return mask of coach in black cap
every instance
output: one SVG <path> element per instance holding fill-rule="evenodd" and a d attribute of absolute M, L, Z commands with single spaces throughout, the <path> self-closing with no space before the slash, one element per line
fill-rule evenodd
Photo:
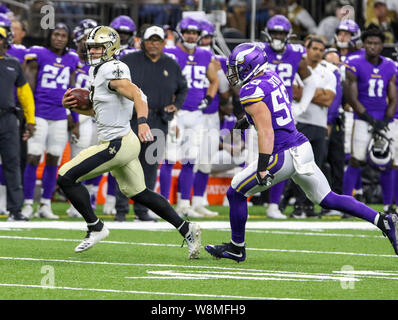
<path fill-rule="evenodd" d="M 156 139 L 154 142 L 142 144 L 139 158 L 144 171 L 146 186 L 153 191 L 156 183 L 157 169 L 163 156 L 166 138 L 168 130 L 168 122 L 172 119 L 175 112 L 181 108 L 188 90 L 186 81 L 177 62 L 172 58 L 163 53 L 163 49 L 165 45 L 165 33 L 163 29 L 157 26 L 150 26 L 145 31 L 142 38 L 142 50 L 124 56 L 120 59 L 129 66 L 131 74 L 131 80 L 147 95 L 149 112 L 147 121 Z M 117 212 L 115 220 L 120 221 L 124 221 L 129 209 L 128 199 L 126 198 L 118 191 L 116 197 L 116 208 Z M 148 214 L 147 208 L 141 205 L 134 204 L 134 210 L 137 220 L 145 221 L 156 220 Z M 138 122 L 144 119 L 137 120 L 135 113 L 131 121 L 131 126 L 134 132 L 137 133 Z"/>

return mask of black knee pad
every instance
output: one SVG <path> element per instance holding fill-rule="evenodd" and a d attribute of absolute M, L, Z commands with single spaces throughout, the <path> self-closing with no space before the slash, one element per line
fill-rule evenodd
<path fill-rule="evenodd" d="M 62 189 L 62 187 L 66 187 L 76 185 L 76 182 L 72 179 L 66 176 L 61 176 L 59 175 L 57 179 L 57 183 Z"/>

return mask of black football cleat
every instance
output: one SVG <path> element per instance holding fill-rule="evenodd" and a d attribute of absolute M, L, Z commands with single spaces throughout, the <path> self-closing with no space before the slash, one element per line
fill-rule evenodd
<path fill-rule="evenodd" d="M 246 258 L 245 247 L 241 247 L 237 246 L 230 242 L 231 243 L 224 243 L 221 245 L 207 245 L 205 248 L 206 251 L 217 259 L 224 258 L 235 260 L 237 263 L 244 261 Z"/>

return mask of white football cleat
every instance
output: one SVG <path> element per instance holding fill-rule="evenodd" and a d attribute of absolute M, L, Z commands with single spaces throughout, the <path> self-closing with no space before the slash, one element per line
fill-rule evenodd
<path fill-rule="evenodd" d="M 82 217 L 78 210 L 72 205 L 66 210 L 67 215 L 72 218 L 80 218 Z"/>
<path fill-rule="evenodd" d="M 56 220 L 54 219 L 59 219 L 59 216 L 55 215 L 52 211 L 51 206 L 46 204 L 41 204 L 36 213 L 35 216 L 36 217 L 44 218 L 49 219 Z"/>
<path fill-rule="evenodd" d="M 103 209 L 103 213 L 106 215 L 114 215 L 116 214 L 115 203 L 116 205 L 116 200 L 115 196 L 107 195 L 105 203 Z"/>
<path fill-rule="evenodd" d="M 194 223 L 190 222 L 188 226 L 190 228 L 184 238 L 187 243 L 189 252 L 188 257 L 190 259 L 198 259 L 201 247 L 201 230 L 200 226 L 196 223 Z"/>
<path fill-rule="evenodd" d="M 279 209 L 277 204 L 271 203 L 270 203 L 268 208 L 267 211 L 267 217 L 273 219 L 287 219 L 287 216 L 283 214 L 282 213 Z"/>
<path fill-rule="evenodd" d="M 21 214 L 25 217 L 29 219 L 33 216 L 33 206 L 30 204 L 25 204 L 21 212 Z"/>
<path fill-rule="evenodd" d="M 177 207 L 176 210 L 180 217 L 185 217 L 200 218 L 204 217 L 203 215 L 197 212 L 190 207 Z"/>
<path fill-rule="evenodd" d="M 75 248 L 75 252 L 78 253 L 85 251 L 89 249 L 95 245 L 95 244 L 104 239 L 109 235 L 109 231 L 107 227 L 104 225 L 101 231 L 87 231 L 87 235 L 86 236 L 80 244 Z"/>
<path fill-rule="evenodd" d="M 212 211 L 208 209 L 203 206 L 198 206 L 193 208 L 194 211 L 205 217 L 214 217 L 219 215 L 219 213 L 214 211 Z"/>

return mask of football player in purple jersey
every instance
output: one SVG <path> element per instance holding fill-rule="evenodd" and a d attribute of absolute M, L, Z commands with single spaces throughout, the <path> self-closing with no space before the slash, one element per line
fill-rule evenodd
<path fill-rule="evenodd" d="M 377 28 L 370 28 L 362 34 L 362 41 L 364 42 L 365 54 L 351 56 L 346 61 L 346 79 L 344 85 L 344 94 L 348 102 L 354 110 L 354 124 L 352 136 L 352 143 L 351 154 L 348 166 L 345 172 L 343 187 L 343 194 L 351 195 L 358 177 L 361 173 L 361 167 L 365 165 L 367 160 L 369 142 L 375 134 L 382 134 L 390 138 L 389 124 L 393 119 L 396 109 L 397 101 L 396 82 L 396 68 L 394 62 L 390 59 L 380 55 L 382 51 L 385 38 L 384 34 Z M 384 212 L 389 213 L 394 211 L 392 207 L 393 183 L 391 168 L 387 167 L 380 167 L 380 181 L 383 196 Z"/>
<path fill-rule="evenodd" d="M 201 146 L 198 164 L 195 167 L 195 174 L 193 186 L 193 191 L 192 206 L 195 211 L 204 216 L 211 217 L 217 216 L 219 214 L 204 207 L 204 196 L 212 166 L 212 157 L 218 152 L 220 123 L 218 111 L 220 102 L 220 94 L 223 98 L 228 101 L 230 89 L 226 74 L 227 70 L 226 65 L 226 56 L 216 55 L 213 51 L 213 40 L 215 32 L 215 26 L 207 20 L 200 20 L 200 27 L 201 35 L 199 43 L 200 47 L 212 52 L 213 56 L 213 60 L 216 66 L 219 83 L 219 88 L 216 95 L 207 108 L 203 109 L 203 122 L 205 125 L 205 131 Z M 207 92 L 208 85 L 203 89 Z"/>
<path fill-rule="evenodd" d="M 305 53 L 305 48 L 300 44 L 294 44 L 288 43 L 292 33 L 292 27 L 290 22 L 284 15 L 276 15 L 268 20 L 265 30 L 266 41 L 265 46 L 265 51 L 268 57 L 268 65 L 271 70 L 276 72 L 282 80 L 288 92 L 291 101 L 293 97 L 293 83 L 296 72 L 304 82 L 303 95 L 301 101 L 304 110 L 306 104 L 310 102 L 315 92 L 315 84 L 310 76 L 311 74 L 307 67 L 307 63 L 303 56 Z M 270 188 L 269 195 L 269 206 L 267 210 L 267 217 L 277 219 L 286 219 L 286 216 L 282 214 L 278 207 L 286 182 L 286 180 Z"/>
<path fill-rule="evenodd" d="M 358 25 L 355 21 L 347 19 L 340 22 L 335 32 L 335 45 L 338 50 L 342 64 L 340 65 L 340 69 L 342 76 L 342 82 L 345 78 L 345 62 L 350 56 L 354 55 L 363 54 L 364 50 L 362 48 L 361 31 Z M 354 117 L 353 110 L 347 103 L 344 107 L 345 112 L 344 117 L 344 151 L 346 155 L 346 162 L 348 162 L 351 151 L 351 143 L 353 123 Z M 355 187 L 355 196 L 358 200 L 363 202 L 363 195 L 361 174 L 359 175 Z"/>
<path fill-rule="evenodd" d="M 74 86 L 75 80 L 75 72 L 80 64 L 78 55 L 67 48 L 69 37 L 69 27 L 62 23 L 57 23 L 48 35 L 46 47 L 36 46 L 31 47 L 25 57 L 26 63 L 25 73 L 34 94 L 35 107 L 36 130 L 32 138 L 28 140 L 28 150 L 27 163 L 24 174 L 24 183 L 25 205 L 21 214 L 31 218 L 33 212 L 33 200 L 36 181 L 36 171 L 43 153 L 46 152 L 46 161 L 42 178 L 42 184 L 43 192 L 36 216 L 52 219 L 58 218 L 51 210 L 51 200 L 56 183 L 58 162 L 63 153 L 68 138 L 67 127 L 67 114 L 62 105 L 62 98 L 67 89 Z"/>
<path fill-rule="evenodd" d="M 165 48 L 163 52 L 175 58 L 179 64 L 183 74 L 186 78 L 188 87 L 188 92 L 182 108 L 178 112 L 177 116 L 178 126 L 181 131 L 184 138 L 181 144 L 182 167 L 178 181 L 178 188 L 179 200 L 177 206 L 177 212 L 182 215 L 194 217 L 204 216 L 194 211 L 190 206 L 190 199 L 194 176 L 193 172 L 194 164 L 198 162 L 199 151 L 201 147 L 201 142 L 204 129 L 204 116 L 203 111 L 209 107 L 217 92 L 219 83 L 217 72 L 212 53 L 197 46 L 200 36 L 200 22 L 194 19 L 189 17 L 181 20 L 177 27 L 180 40 L 175 47 Z M 163 179 L 171 178 L 171 168 L 174 165 L 170 163 L 164 163 L 161 170 L 170 172 L 170 174 L 162 174 Z M 161 181 L 161 185 L 171 185 L 166 182 Z M 167 192 L 163 190 L 162 194 Z"/>
<path fill-rule="evenodd" d="M 255 44 L 244 43 L 237 46 L 232 52 L 228 61 L 228 79 L 233 86 L 240 86 L 240 101 L 245 110 L 248 120 L 257 128 L 259 158 L 235 176 L 227 193 L 230 207 L 230 221 L 232 232 L 232 241 L 219 245 L 208 245 L 204 248 L 213 256 L 217 258 L 227 258 L 240 262 L 246 259 L 245 244 L 245 226 L 248 214 L 247 203 L 247 197 L 255 193 L 260 192 L 283 180 L 291 178 L 306 194 L 315 203 L 320 204 L 323 208 L 343 211 L 374 224 L 388 237 L 397 255 L 398 251 L 397 239 L 398 233 L 398 216 L 394 214 L 385 214 L 379 213 L 359 202 L 350 196 L 337 195 L 331 190 L 326 178 L 322 172 L 315 163 L 311 146 L 307 138 L 296 129 L 292 116 L 290 99 L 282 80 L 276 73 L 267 69 L 267 54 Z"/>
<path fill-rule="evenodd" d="M 392 134 L 393 142 L 392 141 L 394 151 L 393 166 L 393 185 L 394 195 L 393 193 L 395 204 L 398 205 L 398 105 L 397 103 L 397 108 L 394 117 L 393 123 L 390 125 Z M 395 61 L 395 63 L 397 70 L 396 78 L 397 96 L 398 94 L 398 55 L 397 57 L 397 61 Z M 396 45 L 396 50 L 398 54 L 398 42 Z M 398 210 L 397 208 L 396 211 Z"/>
<path fill-rule="evenodd" d="M 124 15 L 120 15 L 112 20 L 110 26 L 116 30 L 119 34 L 121 43 L 120 48 L 120 52 L 117 56 L 118 59 L 125 55 L 134 52 L 138 50 L 134 46 L 134 37 L 136 33 L 137 28 L 135 22 L 128 16 Z"/>

